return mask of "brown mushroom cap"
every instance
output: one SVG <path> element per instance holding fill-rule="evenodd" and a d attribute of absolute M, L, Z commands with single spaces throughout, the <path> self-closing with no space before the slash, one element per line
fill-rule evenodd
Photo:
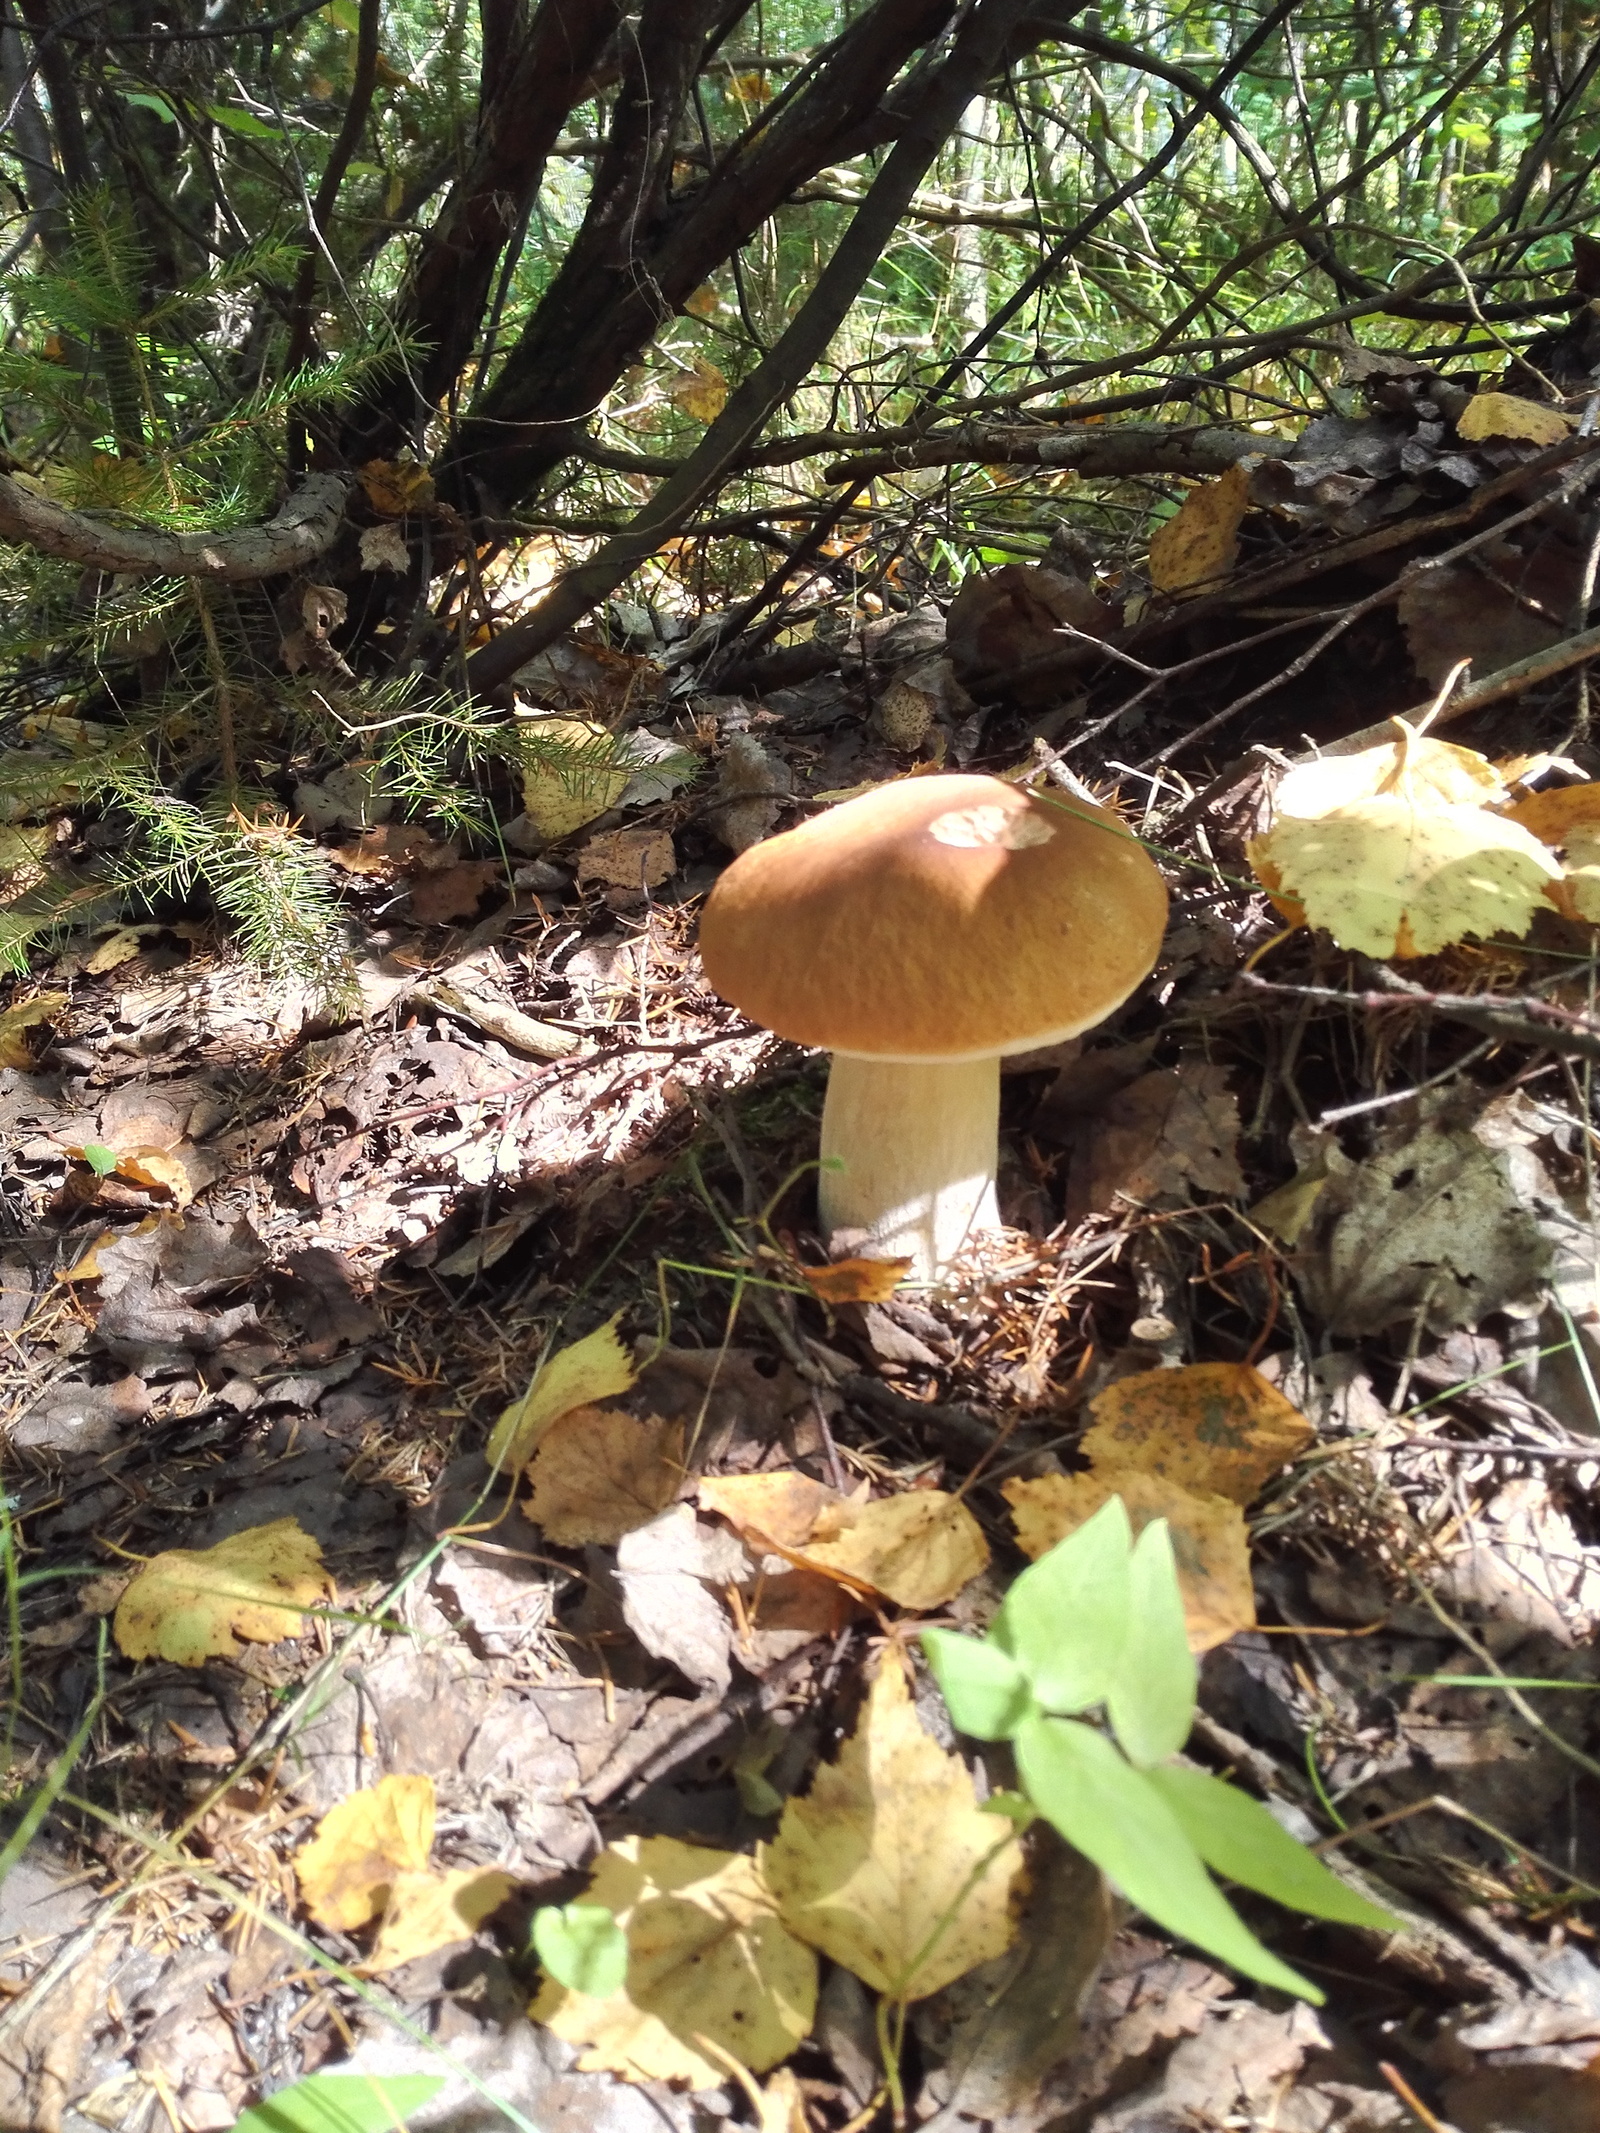
<path fill-rule="evenodd" d="M 706 974 L 717 991 L 761 1024 L 797 1042 L 838 1052 L 910 1062 L 953 1062 L 1030 1049 L 1091 1028 L 1129 995 L 1156 961 L 1168 913 L 1165 887 L 1152 860 L 1113 813 L 1062 793 L 1039 796 L 982 775 L 939 775 L 907 779 L 869 792 L 743 853 L 719 879 L 701 916 L 700 945 Z"/>

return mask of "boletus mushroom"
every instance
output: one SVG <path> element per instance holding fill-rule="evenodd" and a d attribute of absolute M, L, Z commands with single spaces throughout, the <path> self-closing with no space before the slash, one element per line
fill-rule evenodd
<path fill-rule="evenodd" d="M 822 1126 L 819 1210 L 824 1232 L 864 1231 L 871 1254 L 910 1257 L 914 1281 L 937 1283 L 969 1237 L 995 1224 L 1000 1060 L 1089 1030 L 1128 997 L 1156 962 L 1168 901 L 1158 869 L 1115 813 L 1062 793 L 1037 794 L 982 775 L 928 775 L 881 786 L 744 852 L 719 879 L 701 916 L 700 947 L 708 980 L 722 996 L 778 1035 L 833 1053 Z"/>

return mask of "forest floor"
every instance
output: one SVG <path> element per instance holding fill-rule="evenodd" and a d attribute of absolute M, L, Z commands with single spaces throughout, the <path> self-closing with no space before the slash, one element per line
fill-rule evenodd
<path fill-rule="evenodd" d="M 1184 1364 L 1254 1371 L 1306 1418 L 1310 1435 L 1248 1505 L 1253 1599 L 1218 1574 L 1192 1754 L 1358 1861 L 1404 1922 L 1392 1936 L 1312 1924 L 1240 1896 L 1251 1925 L 1328 1995 L 1321 2010 L 1240 1983 L 1133 1918 L 1033 1905 L 1010 1954 L 913 2008 L 903 2062 L 912 2123 L 1066 2133 L 1600 2127 L 1600 1724 L 1600 1555 L 1592 1056 L 1553 1039 L 1528 1002 L 1593 999 L 1593 935 L 1552 915 L 1524 943 L 1413 960 L 1391 998 L 1321 936 L 1283 930 L 1243 859 L 1272 777 L 1309 722 L 1295 697 L 1232 768 L 1129 770 L 1110 732 L 1072 768 L 1119 802 L 1168 868 L 1173 917 L 1158 970 L 1108 1026 L 1006 1073 L 1001 1234 L 939 1295 L 828 1298 L 809 1196 L 824 1063 L 752 1027 L 706 990 L 694 954 L 695 907 L 727 856 L 702 793 L 665 777 L 515 870 L 387 824 L 345 827 L 363 1004 L 337 1016 L 256 977 L 200 926 L 155 924 L 72 945 L 37 981 L 67 995 L 36 1062 L 0 1069 L 11 1761 L 50 1810 L 13 1840 L 0 1893 L 0 2126 L 203 2133 L 314 2069 L 455 2073 L 410 2124 L 641 2132 L 753 2120 L 749 2087 L 620 2077 L 529 2016 L 532 1910 L 578 1897 L 598 1849 L 633 1835 L 748 1852 L 855 1725 L 870 1666 L 928 1617 L 981 1624 L 1019 1566 L 1015 1485 L 1079 1471 L 1091 1405 L 1132 1376 Z M 946 1491 L 974 1514 L 993 1558 L 946 1607 L 904 1608 L 739 1560 L 703 1482 L 793 1471 L 871 1501 Z M 640 730 L 691 754 L 743 741 L 746 801 L 778 767 L 796 798 L 836 792 L 906 767 L 878 731 L 866 662 L 837 662 L 795 687 L 654 697 L 637 715 L 643 657 L 577 648 L 544 674 L 547 705 L 616 718 L 620 686 Z M 435 1866 L 507 1877 L 482 1924 L 406 1960 L 377 1962 L 368 1932 L 310 1916 L 294 1857 L 337 1803 L 394 1776 L 432 1780 Z M 315 1538 L 337 1596 L 290 1637 L 182 1663 L 125 1656 L 113 1613 L 139 1563 L 286 1521 Z M 529 1484 L 491 1472 L 488 1433 L 542 1360 L 615 1317 L 638 1373 Z M 831 1967 L 775 2129 L 885 2124 L 870 1995 Z M 1461 735 L 1497 757 L 1562 726 L 1557 705 L 1480 710 Z M 1025 701 L 986 733 L 974 760 L 1060 769 Z M 1087 1981 L 1075 2013 L 1027 1994 L 1049 1967 Z M 953 1746 L 937 1697 L 918 1688 L 923 1723 Z M 1498 993 L 1500 1025 L 1449 1008 Z M 1038 1886 L 1061 1867 L 1035 1835 Z"/>

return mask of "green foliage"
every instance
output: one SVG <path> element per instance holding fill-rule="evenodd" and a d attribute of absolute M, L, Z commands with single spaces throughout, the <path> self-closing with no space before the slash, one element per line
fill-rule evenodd
<path fill-rule="evenodd" d="M 243 2112 L 231 2133 L 393 2133 L 411 2113 L 432 2099 L 445 2085 L 443 2077 L 427 2075 L 368 2076 L 364 2075 L 312 2074 Z"/>
<path fill-rule="evenodd" d="M 1221 1894 L 1207 1868 L 1307 1915 L 1388 1931 L 1398 1922 L 1347 1888 L 1260 1805 L 1215 1776 L 1173 1761 L 1192 1727 L 1197 1681 L 1166 1524 L 1153 1521 L 1134 1542 L 1125 1505 L 1115 1499 L 1017 1578 L 983 1640 L 931 1628 L 921 1635 L 956 1727 L 978 1739 L 1011 1741 L 1024 1791 L 1033 1808 L 1157 1923 L 1252 1977 L 1320 2003 L 1322 1994 L 1264 1947 Z M 1110 1733 L 1070 1715 L 1104 1707 Z"/>
<path fill-rule="evenodd" d="M 565 1906 L 542 1906 L 533 1913 L 530 1941 L 546 1971 L 569 1989 L 598 1998 L 609 1997 L 621 1990 L 627 1976 L 628 1940 L 611 1911 L 603 1905 L 573 1903 Z"/>

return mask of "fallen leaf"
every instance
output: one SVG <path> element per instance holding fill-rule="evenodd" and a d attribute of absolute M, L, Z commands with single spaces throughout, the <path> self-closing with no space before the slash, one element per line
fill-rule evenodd
<path fill-rule="evenodd" d="M 1238 1505 L 1217 1494 L 1195 1494 L 1155 1475 L 1111 1467 L 1085 1473 L 1007 1480 L 1001 1490 L 1012 1508 L 1019 1547 L 1034 1561 L 1083 1524 L 1114 1495 L 1122 1496 L 1136 1534 L 1157 1517 L 1168 1519 L 1191 1647 L 1196 1653 L 1208 1650 L 1256 1623 L 1244 1514 Z"/>
<path fill-rule="evenodd" d="M 725 1518 L 739 1533 L 752 1540 L 769 1542 L 785 1549 L 799 1549 L 810 1536 L 823 1509 L 839 1500 L 835 1490 L 793 1469 L 765 1473 L 704 1478 L 696 1492 L 699 1505 Z"/>
<path fill-rule="evenodd" d="M 474 916 L 486 890 L 506 883 L 505 867 L 499 860 L 466 861 L 440 871 L 423 873 L 411 886 L 407 914 L 420 925 L 450 924 Z"/>
<path fill-rule="evenodd" d="M 234 1535 L 206 1550 L 167 1550 L 148 1561 L 132 1581 L 117 1608 L 113 1624 L 117 1645 L 128 1658 L 158 1657 L 183 1666 L 198 1667 L 211 1657 L 234 1657 L 242 1639 L 268 1644 L 304 1634 L 303 1607 L 333 1598 L 334 1585 L 322 1563 L 319 1544 L 290 1516 Z"/>
<path fill-rule="evenodd" d="M 525 813 L 537 837 L 548 842 L 560 841 L 617 804 L 633 775 L 627 765 L 618 761 L 615 742 L 604 727 L 586 720 L 555 717 L 527 721 L 520 729 L 524 740 L 523 796 Z"/>
<path fill-rule="evenodd" d="M 105 974 L 136 958 L 143 950 L 145 935 L 155 929 L 139 926 L 126 926 L 117 928 L 98 943 L 84 960 L 83 968 L 86 975 Z"/>
<path fill-rule="evenodd" d="M 634 1384 L 636 1368 L 615 1332 L 622 1316 L 621 1311 L 581 1340 L 553 1353 L 535 1374 L 525 1395 L 502 1411 L 489 1440 L 487 1456 L 492 1466 L 515 1469 L 526 1464 L 550 1423 L 576 1407 L 590 1405 L 625 1392 Z"/>
<path fill-rule="evenodd" d="M 816 1299 L 829 1305 L 849 1303 L 881 1303 L 889 1300 L 909 1273 L 913 1262 L 908 1258 L 846 1258 L 825 1266 L 799 1268 L 800 1273 Z"/>
<path fill-rule="evenodd" d="M 1194 1493 L 1221 1495 L 1244 1507 L 1313 1438 L 1306 1418 L 1256 1370 L 1245 1364 L 1207 1363 L 1147 1371 L 1118 1381 L 1099 1394 L 1090 1405 L 1091 1426 L 1078 1447 L 1099 1473 L 1111 1468 L 1135 1468 Z"/>
<path fill-rule="evenodd" d="M 1561 442 L 1573 429 L 1572 417 L 1551 405 L 1500 391 L 1476 392 L 1456 420 L 1456 433 L 1466 443 L 1500 438 L 1546 446 Z"/>
<path fill-rule="evenodd" d="M 620 1409 L 583 1405 L 558 1415 L 545 1431 L 527 1468 L 531 1490 L 527 1513 L 555 1545 L 614 1544 L 623 1536 L 649 1523 L 678 1495 L 684 1478 L 685 1433 L 682 1423 L 651 1415 L 642 1420 Z"/>
<path fill-rule="evenodd" d="M 404 573 L 409 569 L 410 557 L 404 538 L 394 524 L 387 523 L 368 528 L 360 535 L 359 550 L 361 567 L 369 572 L 387 569 Z"/>
<path fill-rule="evenodd" d="M 1505 809 L 1507 818 L 1517 822 L 1543 843 L 1563 849 L 1573 830 L 1600 828 L 1600 781 L 1589 781 L 1530 794 Z"/>
<path fill-rule="evenodd" d="M 666 2080 L 703 2090 L 721 2086 L 725 2071 L 692 2041 L 704 2035 L 757 2074 L 787 2057 L 811 2029 L 816 1999 L 816 1957 L 782 1922 L 756 1862 L 744 1855 L 689 1845 L 668 1837 L 630 1837 L 607 1847 L 595 1863 L 583 1900 L 609 1908 L 628 1937 L 629 1959 L 625 1988 L 608 1999 L 592 1998 L 547 1977 L 529 2012 L 565 2040 L 587 2046 L 578 2063 L 582 2071 L 612 2071 L 631 2081 Z"/>
<path fill-rule="evenodd" d="M 1150 580 L 1158 591 L 1191 595 L 1225 578 L 1237 562 L 1239 529 L 1249 501 L 1249 474 L 1237 464 L 1216 479 L 1198 486 L 1188 493 L 1176 514 L 1158 526 L 1149 544 Z"/>
<path fill-rule="evenodd" d="M 990 1552 L 975 1518 L 959 1499 L 938 1491 L 919 1491 L 858 1505 L 846 1501 L 823 1508 L 812 1535 L 797 1553 L 798 1561 L 872 1590 L 911 1610 L 926 1611 L 942 1607 L 988 1566 Z"/>
<path fill-rule="evenodd" d="M 879 1992 L 899 2001 L 925 1998 L 968 1971 L 1002 1954 L 1015 1938 L 1023 1864 L 1018 1838 L 1003 1819 L 979 1810 L 970 1773 L 957 1755 L 942 1750 L 923 1730 L 912 1704 L 903 1664 L 892 1651 L 885 1653 L 858 1724 L 835 1762 L 821 1765 L 807 1795 L 787 1802 L 777 1835 L 761 1854 L 762 1871 L 788 1927 Z"/>
<path fill-rule="evenodd" d="M 431 508 L 435 495 L 435 486 L 429 469 L 413 461 L 373 459 L 358 469 L 358 480 L 374 510 L 389 518 L 399 518 Z"/>
<path fill-rule="evenodd" d="M 578 854 L 577 877 L 580 887 L 593 880 L 638 891 L 657 887 L 674 873 L 678 863 L 671 836 L 663 830 L 638 828 L 612 831 L 591 837 Z"/>
<path fill-rule="evenodd" d="M 695 358 L 691 369 L 679 373 L 666 388 L 668 398 L 696 421 L 709 424 L 720 414 L 728 398 L 729 388 L 726 378 L 713 364 L 702 358 Z"/>
<path fill-rule="evenodd" d="M 723 1529 L 697 1520 L 692 1506 L 684 1502 L 624 1534 L 617 1546 L 616 1581 L 621 1594 L 623 1619 L 650 1655 L 667 1660 L 702 1690 L 725 1693 L 731 1677 L 732 1618 L 718 1593 L 750 1576 L 752 1565 L 740 1541 Z"/>
<path fill-rule="evenodd" d="M 44 1029 L 69 1003 L 66 993 L 46 992 L 0 1012 L 0 1067 L 32 1073 L 44 1044 L 27 1042 L 28 1032 Z"/>
<path fill-rule="evenodd" d="M 1342 947 L 1377 957 L 1425 955 L 1473 936 L 1524 935 L 1561 870 L 1552 852 L 1518 823 L 1477 803 L 1505 791 L 1491 765 L 1469 752 L 1417 738 L 1400 720 L 1400 742 L 1303 767 L 1283 781 L 1272 827 L 1248 847 L 1250 863 L 1268 890 L 1286 897 Z"/>
<path fill-rule="evenodd" d="M 372 1974 L 387 1971 L 473 1936 L 486 1919 L 503 1905 L 516 1886 L 514 1877 L 498 1868 L 469 1867 L 442 1871 L 419 1871 L 399 1874 L 388 1891 L 376 1939 L 363 1969 Z"/>
<path fill-rule="evenodd" d="M 1109 1209 L 1118 1199 L 1142 1205 L 1188 1200 L 1191 1196 L 1239 1198 L 1247 1187 L 1236 1153 L 1242 1126 L 1227 1067 L 1187 1058 L 1174 1069 L 1153 1070 L 1112 1095 L 1092 1118 L 1073 1119 L 1069 1220 Z"/>
<path fill-rule="evenodd" d="M 426 1871 L 433 1841 L 435 1824 L 435 1789 L 427 1775 L 392 1775 L 337 1802 L 320 1820 L 313 1836 L 297 1850 L 294 1862 L 304 1908 L 317 1923 L 345 1932 L 353 1932 L 381 1915 L 396 1878 Z"/>
<path fill-rule="evenodd" d="M 195 1194 L 185 1162 L 173 1151 L 154 1147 L 139 1147 L 119 1152 L 115 1168 L 117 1175 L 147 1190 L 166 1192 L 178 1208 L 188 1205 Z"/>

